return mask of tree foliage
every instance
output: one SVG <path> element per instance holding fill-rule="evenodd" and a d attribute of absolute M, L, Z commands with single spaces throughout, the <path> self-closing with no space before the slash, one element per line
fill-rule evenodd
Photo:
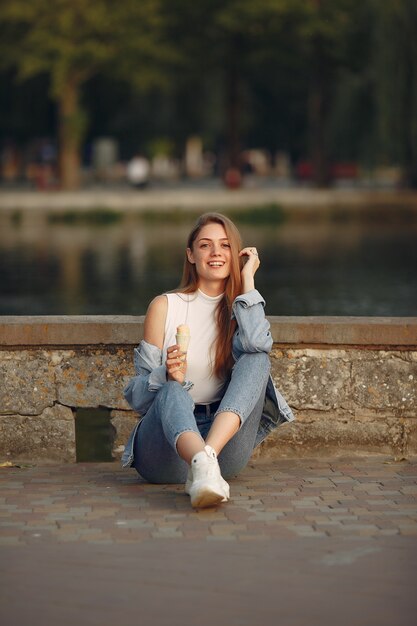
<path fill-rule="evenodd" d="M 2 33 L 1 54 L 2 64 L 14 66 L 20 81 L 41 74 L 47 74 L 50 82 L 50 95 L 58 104 L 60 126 L 59 130 L 62 180 L 64 187 L 76 187 L 78 183 L 79 153 L 86 126 L 86 119 L 80 104 L 80 90 L 91 77 L 101 72 L 129 80 L 132 84 L 143 88 L 158 84 L 164 79 L 164 73 L 161 69 L 168 59 L 169 55 L 163 36 L 162 14 L 159 0 L 120 0 L 116 3 L 111 0 L 54 0 L 3 0 L 0 10 L 0 21 Z"/>
<path fill-rule="evenodd" d="M 13 67 L 20 81 L 48 81 L 50 95 L 57 104 L 61 150 L 70 158 L 61 162 L 62 170 L 77 168 L 77 160 L 87 124 L 85 108 L 98 112 L 97 94 L 101 94 L 100 110 L 107 111 L 108 131 L 128 140 L 133 127 L 149 140 L 166 135 L 182 146 L 188 134 L 199 133 L 210 147 L 227 151 L 229 163 L 237 162 L 241 147 L 262 145 L 272 151 L 287 150 L 294 161 L 300 157 L 312 159 L 317 184 L 327 183 L 330 160 L 346 158 L 370 163 L 395 162 L 403 164 L 408 180 L 417 185 L 417 6 L 414 0 L 227 0 L 94 0 L 2 0 L 0 7 L 0 69 Z M 10 84 L 10 69 L 5 77 Z"/>
<path fill-rule="evenodd" d="M 167 50 L 166 42 L 163 38 L 163 20 L 160 0 L 120 0 L 116 3 L 111 0 L 53 0 L 3 0 L 0 9 L 0 23 L 2 27 L 2 42 L 1 47 L 3 63 L 16 65 L 19 78 L 24 79 L 40 73 L 47 73 L 51 79 L 51 93 L 58 98 L 69 77 L 73 77 L 79 83 L 83 83 L 96 73 L 105 71 L 127 78 L 141 86 L 159 84 L 162 75 L 156 69 L 156 62 L 164 62 L 172 52 Z"/>

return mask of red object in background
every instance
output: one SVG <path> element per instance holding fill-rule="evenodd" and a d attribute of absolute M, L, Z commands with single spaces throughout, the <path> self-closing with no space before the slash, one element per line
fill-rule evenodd
<path fill-rule="evenodd" d="M 346 163 L 343 162 L 339 163 L 335 163 L 331 165 L 330 172 L 332 179 L 356 179 L 358 176 L 358 167 L 356 163 Z"/>
<path fill-rule="evenodd" d="M 343 162 L 337 162 L 330 165 L 330 176 L 331 180 L 344 179 L 357 179 L 359 172 L 357 163 Z M 313 167 L 311 162 L 307 161 L 300 161 L 296 167 L 296 175 L 299 180 L 311 180 L 313 177 Z"/>
<path fill-rule="evenodd" d="M 242 177 L 240 171 L 236 168 L 229 168 L 225 173 L 224 177 L 224 181 L 226 185 L 229 189 L 236 189 L 240 187 L 242 183 Z"/>
<path fill-rule="evenodd" d="M 296 169 L 296 175 L 298 179 L 303 180 L 309 180 L 312 178 L 313 172 L 312 164 L 310 162 L 306 161 L 301 161 L 297 164 Z"/>

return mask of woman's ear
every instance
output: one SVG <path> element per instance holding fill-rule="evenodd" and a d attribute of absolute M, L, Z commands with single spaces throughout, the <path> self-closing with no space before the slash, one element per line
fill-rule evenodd
<path fill-rule="evenodd" d="M 186 252 L 188 260 L 191 264 L 195 264 L 194 256 L 192 251 L 189 247 L 188 249 L 187 247 Z"/>

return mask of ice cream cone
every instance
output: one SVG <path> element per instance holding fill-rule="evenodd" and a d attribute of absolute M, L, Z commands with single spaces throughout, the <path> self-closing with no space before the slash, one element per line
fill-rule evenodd
<path fill-rule="evenodd" d="M 190 331 L 188 325 L 181 325 L 177 327 L 176 342 L 182 352 L 187 352 L 189 344 L 190 338 Z"/>

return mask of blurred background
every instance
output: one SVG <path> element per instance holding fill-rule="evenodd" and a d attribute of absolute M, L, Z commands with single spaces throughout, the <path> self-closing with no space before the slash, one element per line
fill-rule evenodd
<path fill-rule="evenodd" d="M 145 196 L 180 189 L 202 198 L 209 192 L 278 190 L 276 203 L 261 202 L 243 211 L 229 212 L 242 229 L 245 241 L 263 251 L 259 285 L 267 300 L 269 315 L 417 315 L 417 199 L 404 205 L 404 191 L 417 188 L 417 5 L 415 0 L 120 0 L 2 0 L 0 7 L 0 194 L 9 199 L 0 208 L 0 314 L 143 314 L 151 297 L 179 284 L 185 237 L 195 217 L 194 212 L 124 211 L 115 203 L 111 210 L 97 206 L 87 212 L 14 210 L 13 194 L 72 190 L 93 197 L 95 190 Z M 361 211 L 321 210 L 304 220 L 279 204 L 279 190 L 314 190 L 318 188 L 355 192 Z M 388 194 L 390 211 L 379 209 L 377 199 L 369 204 L 370 192 Z M 228 214 L 229 206 L 224 197 L 218 209 Z"/>

